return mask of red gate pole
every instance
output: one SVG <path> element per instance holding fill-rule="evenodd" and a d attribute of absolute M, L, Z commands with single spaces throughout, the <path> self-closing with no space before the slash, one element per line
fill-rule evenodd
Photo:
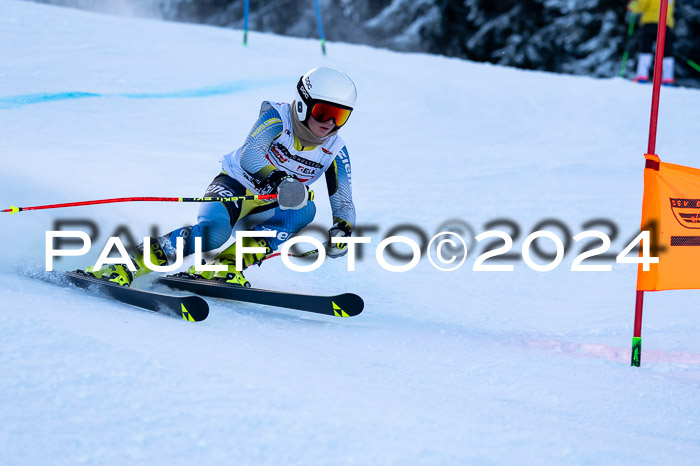
<path fill-rule="evenodd" d="M 655 154 L 660 90 L 661 85 L 663 60 L 665 42 L 668 5 L 668 0 L 661 0 L 657 36 L 653 80 L 653 89 L 650 121 L 648 147 L 647 154 Z M 644 291 L 637 289 L 636 294 L 635 315 L 631 361 L 632 366 L 639 367 L 641 358 L 641 334 Z"/>

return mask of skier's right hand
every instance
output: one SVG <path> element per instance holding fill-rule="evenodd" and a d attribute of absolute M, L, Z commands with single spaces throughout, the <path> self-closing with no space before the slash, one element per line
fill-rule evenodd
<path fill-rule="evenodd" d="M 300 209 L 306 206 L 308 201 L 308 187 L 302 183 L 294 176 L 282 170 L 274 170 L 267 177 L 267 183 L 278 195 L 278 203 L 281 210 L 295 210 Z"/>
<path fill-rule="evenodd" d="M 324 243 L 327 257 L 335 259 L 344 256 L 347 252 L 347 243 L 333 243 L 330 239 L 337 237 L 350 237 L 352 233 L 352 229 L 349 223 L 343 220 L 340 220 L 328 230 L 329 240 Z"/>

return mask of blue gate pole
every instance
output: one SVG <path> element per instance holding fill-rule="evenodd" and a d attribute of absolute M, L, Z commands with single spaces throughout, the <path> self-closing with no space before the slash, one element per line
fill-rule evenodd
<path fill-rule="evenodd" d="M 249 10 L 249 0 L 245 0 L 244 5 L 244 26 L 243 45 L 247 47 L 248 20 Z"/>
<path fill-rule="evenodd" d="M 314 0 L 316 14 L 320 37 L 321 43 L 322 52 L 324 56 L 326 55 L 325 42 L 325 38 L 322 23 L 320 8 L 318 0 Z"/>

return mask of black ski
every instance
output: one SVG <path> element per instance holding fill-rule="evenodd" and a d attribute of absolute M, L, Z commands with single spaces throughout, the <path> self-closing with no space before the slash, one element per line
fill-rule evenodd
<path fill-rule="evenodd" d="M 332 296 L 309 295 L 236 286 L 203 279 L 191 278 L 185 274 L 158 278 L 158 282 L 174 289 L 181 290 L 205 296 L 267 305 L 340 317 L 352 317 L 360 314 L 365 306 L 361 297 L 352 293 L 348 293 Z"/>
<path fill-rule="evenodd" d="M 81 271 L 61 273 L 68 282 L 82 288 L 96 291 L 100 294 L 105 295 L 118 301 L 127 304 L 146 310 L 164 314 L 190 321 L 197 322 L 206 319 L 209 313 L 208 303 L 202 298 L 198 296 L 178 296 L 152 292 L 123 286 L 110 282 L 91 277 Z"/>

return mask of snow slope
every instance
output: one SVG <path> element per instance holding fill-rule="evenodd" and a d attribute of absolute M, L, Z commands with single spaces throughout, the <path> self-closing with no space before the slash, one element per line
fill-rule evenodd
<path fill-rule="evenodd" d="M 555 271 L 540 274 L 513 258 L 514 272 L 476 272 L 471 269 L 482 246 L 471 248 L 466 264 L 456 272 L 438 272 L 425 258 L 409 273 L 383 271 L 373 256 L 379 241 L 398 225 L 411 223 L 432 236 L 444 222 L 467 222 L 477 234 L 495 219 L 510 219 L 522 229 L 513 252 L 541 219 L 558 219 L 576 235 L 590 219 L 608 219 L 620 229 L 610 252 L 619 252 L 638 229 L 651 88 L 630 83 L 528 72 L 422 54 L 403 54 L 331 42 L 327 58 L 320 55 L 318 42 L 253 33 L 243 49 L 240 31 L 106 16 L 12 0 L 0 2 L 0 207 L 126 196 L 199 196 L 220 168 L 219 157 L 241 144 L 263 100 L 291 101 L 297 76 L 317 65 L 339 66 L 356 80 L 359 104 L 343 133 L 352 159 L 354 192 L 360 225 L 377 227 L 355 272 L 346 272 L 346 260 L 328 262 L 315 272 L 300 275 L 273 261 L 246 274 L 255 286 L 315 293 L 357 292 L 368 305 L 360 318 L 338 319 L 210 299 L 211 317 L 198 325 L 154 315 L 68 289 L 47 285 L 18 273 L 44 269 L 44 234 L 58 221 L 92 219 L 100 230 L 90 256 L 59 260 L 58 269 L 90 265 L 110 234 L 125 225 L 134 237 L 148 234 L 154 225 L 161 233 L 195 220 L 197 206 L 185 204 L 135 203 L 0 215 L 0 399 L 0 463 L 7 464 L 618 464 L 696 464 L 700 453 L 700 323 L 694 291 L 646 293 L 642 368 L 628 367 L 633 318 L 635 268 L 616 264 L 611 272 L 574 273 L 568 269 L 581 245 L 575 245 Z M 657 152 L 665 161 L 698 167 L 700 92 L 663 88 Z M 323 183 L 317 184 L 317 225 L 327 229 L 331 220 Z"/>

